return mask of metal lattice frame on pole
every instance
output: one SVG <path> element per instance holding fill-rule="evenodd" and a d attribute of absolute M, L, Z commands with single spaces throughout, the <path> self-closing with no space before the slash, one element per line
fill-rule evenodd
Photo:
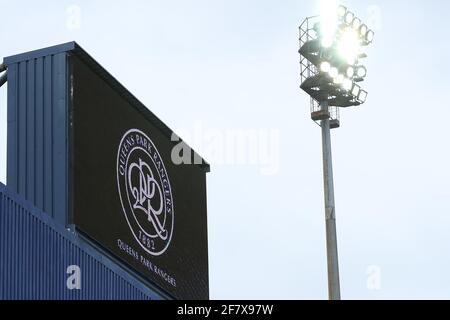
<path fill-rule="evenodd" d="M 321 120 L 330 119 L 330 125 L 331 129 L 340 128 L 340 111 L 338 107 L 330 106 L 328 112 L 321 109 L 320 102 L 312 97 L 311 97 L 310 100 L 310 106 L 311 116 L 312 120 L 316 122 L 320 127 L 321 123 Z M 314 16 L 312 17 L 306 18 L 299 28 L 300 34 L 300 49 L 309 41 L 314 40 L 314 27 L 319 21 L 319 16 Z M 310 62 L 307 58 L 301 56 L 300 66 L 301 68 L 301 82 L 304 83 L 308 79 L 318 75 L 319 71 L 317 67 Z"/>

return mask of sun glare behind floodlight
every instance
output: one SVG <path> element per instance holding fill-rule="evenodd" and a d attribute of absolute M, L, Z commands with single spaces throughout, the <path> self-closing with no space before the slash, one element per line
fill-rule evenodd
<path fill-rule="evenodd" d="M 354 76 L 355 72 L 354 68 L 350 66 L 350 67 L 347 68 L 346 73 L 346 74 L 348 78 L 352 78 Z"/>
<path fill-rule="evenodd" d="M 333 80 L 334 84 L 335 84 L 339 85 L 343 83 L 345 79 L 344 75 L 340 74 L 338 74 L 338 76 Z"/>
<path fill-rule="evenodd" d="M 328 73 L 330 71 L 331 67 L 330 63 L 326 61 L 324 62 L 322 62 L 320 66 L 320 70 L 325 73 Z"/>
<path fill-rule="evenodd" d="M 346 27 L 342 32 L 339 39 L 337 49 L 338 49 L 338 53 L 344 61 L 350 65 L 354 65 L 358 57 L 360 50 L 360 40 L 357 31 L 356 31 L 350 27 Z"/>
<path fill-rule="evenodd" d="M 315 23 L 313 27 L 313 29 L 315 32 L 317 37 L 320 41 L 322 47 L 327 48 L 331 47 L 333 44 L 333 38 L 331 34 L 331 33 L 326 30 L 323 29 L 327 26 L 325 26 L 321 23 Z"/>
<path fill-rule="evenodd" d="M 344 90 L 349 91 L 352 89 L 353 82 L 349 79 L 345 79 L 342 86 Z"/>
<path fill-rule="evenodd" d="M 330 77 L 333 79 L 335 79 L 339 74 L 339 72 L 337 68 L 335 67 L 331 67 L 330 71 L 329 72 Z"/>
<path fill-rule="evenodd" d="M 321 43 L 322 47 L 326 48 L 330 48 L 333 44 L 333 39 L 332 39 L 329 37 L 323 37 L 321 41 Z"/>

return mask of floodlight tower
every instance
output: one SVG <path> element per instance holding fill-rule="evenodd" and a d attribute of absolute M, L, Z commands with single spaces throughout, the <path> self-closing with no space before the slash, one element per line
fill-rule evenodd
<path fill-rule="evenodd" d="M 363 49 L 373 42 L 374 33 L 353 13 L 343 6 L 339 6 L 336 10 L 314 17 L 306 18 L 300 27 L 301 87 L 311 98 L 311 118 L 322 128 L 322 138 L 326 226 L 327 259 L 328 263 L 328 283 L 330 300 L 341 300 L 340 288 L 336 225 L 333 174 L 331 144 L 331 129 L 340 128 L 340 108 L 344 108 L 361 105 L 365 102 L 368 94 L 359 84 L 364 80 L 367 74 L 367 68 L 360 62 L 368 56 Z"/>

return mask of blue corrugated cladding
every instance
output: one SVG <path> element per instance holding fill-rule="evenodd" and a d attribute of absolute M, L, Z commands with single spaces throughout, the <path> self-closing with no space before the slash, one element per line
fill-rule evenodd
<path fill-rule="evenodd" d="M 66 230 L 47 215 L 7 189 L 4 185 L 0 184 L 0 300 L 22 299 L 31 300 L 160 300 L 160 296 L 114 263 L 105 256 L 100 254 L 82 239 Z M 67 286 L 68 277 L 67 270 L 68 266 L 79 266 L 81 271 L 81 290 L 70 290 Z"/>
<path fill-rule="evenodd" d="M 67 100 L 67 53 L 63 52 L 8 64 L 8 164 L 7 173 L 8 187 L 34 204 L 40 209 L 52 216 L 55 220 L 62 224 L 66 224 L 68 191 L 67 174 L 67 123 L 68 105 Z"/>

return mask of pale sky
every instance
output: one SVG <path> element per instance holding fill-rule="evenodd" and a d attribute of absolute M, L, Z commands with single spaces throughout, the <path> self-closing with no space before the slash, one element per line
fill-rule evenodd
<path fill-rule="evenodd" d="M 308 97 L 299 87 L 298 27 L 305 17 L 318 14 L 318 1 L 271 0 L 57 1 L 0 1 L 3 14 L 0 32 L 0 57 L 75 40 L 146 105 L 211 163 L 212 171 L 208 177 L 208 202 L 211 298 L 216 299 L 327 299 L 325 232 L 320 128 L 310 120 Z M 342 111 L 341 128 L 332 132 L 342 295 L 344 299 L 385 299 L 450 298 L 450 155 L 446 122 L 450 117 L 450 108 L 443 96 L 450 88 L 450 44 L 446 40 L 450 24 L 447 14 L 450 5 L 446 0 L 354 1 L 345 2 L 360 18 L 369 22 L 376 32 L 375 41 L 369 51 L 367 81 L 362 85 L 370 92 L 366 105 Z M 241 148 L 221 142 L 229 135 L 243 130 L 258 132 L 256 144 L 259 148 L 255 158 L 239 154 Z M 6 86 L 0 89 L 0 181 L 6 181 Z M 233 153 L 244 157 L 243 162 L 233 161 Z"/>

